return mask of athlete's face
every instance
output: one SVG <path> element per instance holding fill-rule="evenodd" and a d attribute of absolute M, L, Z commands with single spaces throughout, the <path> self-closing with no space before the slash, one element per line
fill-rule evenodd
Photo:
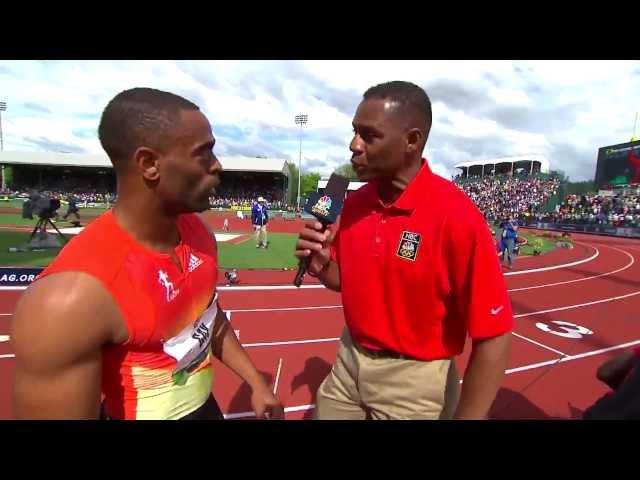
<path fill-rule="evenodd" d="M 204 211 L 210 207 L 209 197 L 215 194 L 215 188 L 219 185 L 222 166 L 213 152 L 215 142 L 210 125 L 206 117 L 199 111 L 184 110 L 180 114 L 180 118 L 173 130 L 173 140 L 171 144 L 161 156 L 158 161 L 159 179 L 156 191 L 160 196 L 162 203 L 173 213 L 183 213 Z"/>

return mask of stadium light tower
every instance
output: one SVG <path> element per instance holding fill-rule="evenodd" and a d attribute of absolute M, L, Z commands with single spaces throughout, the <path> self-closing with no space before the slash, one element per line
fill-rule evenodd
<path fill-rule="evenodd" d="M 2 118 L 1 116 L 2 112 L 6 111 L 7 106 L 6 102 L 0 102 L 0 151 L 3 151 L 3 142 L 2 123 Z"/>
<path fill-rule="evenodd" d="M 302 129 L 303 125 L 307 123 L 308 119 L 308 114 L 300 114 L 295 116 L 295 123 L 300 125 L 300 133 L 299 162 L 298 183 L 297 200 L 297 204 L 298 212 L 300 209 L 300 198 L 301 180 L 300 182 L 301 176 L 301 167 L 302 145 Z"/>
<path fill-rule="evenodd" d="M 0 102 L 0 151 L 3 151 L 3 142 L 2 121 L 2 112 L 6 110 L 7 106 L 6 102 Z M 4 164 L 2 164 L 0 173 L 2 177 L 1 187 L 3 191 L 6 189 L 5 168 Z"/>

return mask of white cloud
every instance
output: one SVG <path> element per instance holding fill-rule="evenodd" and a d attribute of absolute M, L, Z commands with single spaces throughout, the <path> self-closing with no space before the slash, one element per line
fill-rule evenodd
<path fill-rule="evenodd" d="M 549 154 L 552 167 L 564 169 L 573 179 L 589 179 L 594 175 L 598 147 L 629 140 L 635 111 L 640 110 L 640 61 L 332 61 L 0 61 L 0 99 L 8 103 L 8 111 L 2 114 L 6 150 L 30 150 L 42 148 L 75 148 L 89 152 L 101 152 L 96 130 L 100 113 L 110 98 L 121 90 L 135 86 L 148 86 L 176 92 L 199 104 L 210 119 L 219 141 L 219 152 L 243 150 L 279 152 L 287 158 L 298 160 L 298 131 L 292 118 L 298 113 L 308 113 L 310 122 L 304 127 L 303 160 L 317 166 L 324 175 L 348 160 L 353 110 L 366 89 L 380 82 L 399 79 L 411 81 L 425 87 L 433 101 L 434 125 L 426 151 L 434 171 L 449 179 L 455 163 L 485 156 L 537 152 Z M 236 126 L 245 136 L 235 139 L 228 127 Z M 219 126 L 225 133 L 217 135 Z"/>
<path fill-rule="evenodd" d="M 492 88 L 488 91 L 489 95 L 496 103 L 504 105 L 523 106 L 531 106 L 533 103 L 529 96 L 524 91 L 511 88 Z"/>

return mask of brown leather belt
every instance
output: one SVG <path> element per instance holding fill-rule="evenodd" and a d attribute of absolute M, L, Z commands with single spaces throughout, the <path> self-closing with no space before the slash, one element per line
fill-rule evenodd
<path fill-rule="evenodd" d="M 367 348 L 353 341 L 353 345 L 362 353 L 369 357 L 378 359 L 381 358 L 387 358 L 407 360 L 416 360 L 416 359 L 400 353 L 388 350 L 376 350 Z"/>

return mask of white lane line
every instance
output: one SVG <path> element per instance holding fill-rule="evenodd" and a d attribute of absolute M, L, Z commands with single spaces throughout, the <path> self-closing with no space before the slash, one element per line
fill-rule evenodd
<path fill-rule="evenodd" d="M 520 271 L 512 272 L 508 272 L 504 273 L 505 276 L 520 275 L 531 273 L 549 271 L 583 264 L 593 260 L 598 257 L 600 253 L 597 247 L 587 244 L 583 244 L 579 242 L 574 242 L 582 244 L 580 245 L 585 245 L 595 250 L 595 253 L 590 257 L 570 263 L 557 265 L 549 267 L 545 267 L 533 269 L 529 269 Z"/>
<path fill-rule="evenodd" d="M 283 290 L 319 289 L 326 289 L 325 285 L 317 284 L 311 285 L 301 285 L 299 288 L 292 285 L 248 285 L 226 286 L 218 286 L 217 291 L 260 291 Z M 24 290 L 29 286 L 0 286 L 0 291 L 19 291 Z"/>
<path fill-rule="evenodd" d="M 315 285 L 303 285 L 299 287 L 292 285 L 249 285 L 227 286 L 217 286 L 218 291 L 259 291 L 282 290 L 317 289 L 323 289 L 327 288 L 320 284 Z M 574 242 L 593 248 L 596 252 L 590 257 L 574 262 L 547 267 L 523 270 L 515 272 L 508 272 L 504 273 L 505 276 L 520 275 L 528 273 L 540 272 L 554 270 L 586 263 L 598 257 L 599 251 L 595 246 L 578 242 Z M 0 291 L 16 291 L 25 290 L 28 286 L 0 286 Z"/>
<path fill-rule="evenodd" d="M 514 315 L 514 318 L 520 318 L 554 312 L 567 310 L 589 306 L 604 303 L 620 300 L 638 295 L 640 295 L 640 290 L 628 294 L 619 296 L 611 297 L 595 301 L 555 308 L 533 312 L 522 314 Z"/>
<path fill-rule="evenodd" d="M 640 344 L 640 340 L 634 341 L 614 346 L 581 354 L 563 357 L 559 359 L 555 359 L 506 370 L 505 373 L 506 375 L 539 368 L 557 363 L 563 363 L 601 354 L 616 350 L 627 348 Z M 309 404 L 305 405 L 301 405 L 284 408 L 285 413 L 310 410 L 315 408 L 315 404 Z M 241 413 L 228 414 L 224 417 L 228 419 L 253 417 L 256 415 L 252 412 L 239 412 Z"/>
<path fill-rule="evenodd" d="M 0 335 L 0 343 L 7 342 L 10 340 L 10 336 L 8 335 Z"/>
<path fill-rule="evenodd" d="M 14 358 L 15 356 L 15 354 L 2 354 L 1 356 L 0 354 L 0 359 L 5 359 Z"/>
<path fill-rule="evenodd" d="M 233 313 L 241 313 L 264 312 L 291 311 L 317 310 L 330 309 L 341 309 L 343 305 L 321 305 L 319 306 L 291 307 L 271 308 L 238 309 L 231 309 L 225 310 L 226 316 L 227 314 L 227 318 L 231 323 L 231 317 Z M 12 316 L 14 313 L 0 313 L 0 316 Z"/>
<path fill-rule="evenodd" d="M 243 344 L 242 346 L 245 348 L 286 345 L 308 344 L 317 343 L 324 343 L 337 341 L 341 338 L 337 337 L 330 338 L 311 339 L 305 340 L 283 341 L 272 342 L 252 343 Z"/>
<path fill-rule="evenodd" d="M 245 309 L 239 309 L 229 310 L 229 312 L 239 313 L 256 312 L 263 312 L 286 311 L 314 310 L 329 309 L 333 309 L 342 308 L 342 305 L 323 305 L 321 306 L 298 307 L 276 308 L 267 308 Z"/>
<path fill-rule="evenodd" d="M 569 355 L 562 352 L 553 348 L 547 346 L 543 344 L 524 336 L 518 334 L 514 332 L 512 332 L 513 335 L 521 339 L 536 345 L 540 347 L 561 355 L 565 357 L 569 356 Z"/>
<path fill-rule="evenodd" d="M 627 252 L 614 247 L 608 247 L 623 253 L 630 258 L 630 262 L 623 267 L 616 270 L 593 276 L 586 277 L 578 279 L 548 284 L 545 284 L 521 288 L 509 289 L 508 292 L 515 292 L 543 288 L 547 287 L 579 282 L 590 280 L 602 277 L 609 276 L 614 274 L 628 269 L 635 263 L 635 259 L 632 255 Z"/>
<path fill-rule="evenodd" d="M 249 343 L 241 344 L 245 348 L 262 347 L 277 346 L 294 345 L 305 344 L 324 343 L 335 342 L 341 339 L 338 337 L 332 337 L 330 338 L 324 338 L 303 340 L 283 341 L 269 342 L 253 343 Z M 16 355 L 12 354 L 6 355 L 0 355 L 0 359 L 5 358 L 12 358 Z"/>
<path fill-rule="evenodd" d="M 218 287 L 218 290 L 223 291 L 249 291 L 258 290 L 262 291 L 277 290 L 289 290 L 312 289 L 326 289 L 325 285 L 317 284 L 311 285 L 302 285 L 299 287 L 292 285 L 250 285 L 240 286 L 242 285 L 234 286 L 224 286 Z"/>
<path fill-rule="evenodd" d="M 640 344 L 640 340 L 636 340 L 629 342 L 613 346 L 580 354 L 567 356 L 560 359 L 555 359 L 537 363 L 514 368 L 506 370 L 504 374 L 510 374 L 534 369 L 550 365 L 556 363 L 562 363 L 572 361 L 613 351 L 627 348 L 638 345 Z"/>
<path fill-rule="evenodd" d="M 273 394 L 275 397 L 277 390 L 280 376 L 282 365 L 282 358 L 280 358 L 278 364 L 273 390 Z"/>
<path fill-rule="evenodd" d="M 315 408 L 315 404 L 306 404 L 302 405 L 287 407 L 283 410 L 286 413 L 309 410 Z M 251 417 L 255 417 L 255 412 L 238 412 L 240 413 L 225 414 L 224 417 L 226 419 L 247 418 Z"/>

